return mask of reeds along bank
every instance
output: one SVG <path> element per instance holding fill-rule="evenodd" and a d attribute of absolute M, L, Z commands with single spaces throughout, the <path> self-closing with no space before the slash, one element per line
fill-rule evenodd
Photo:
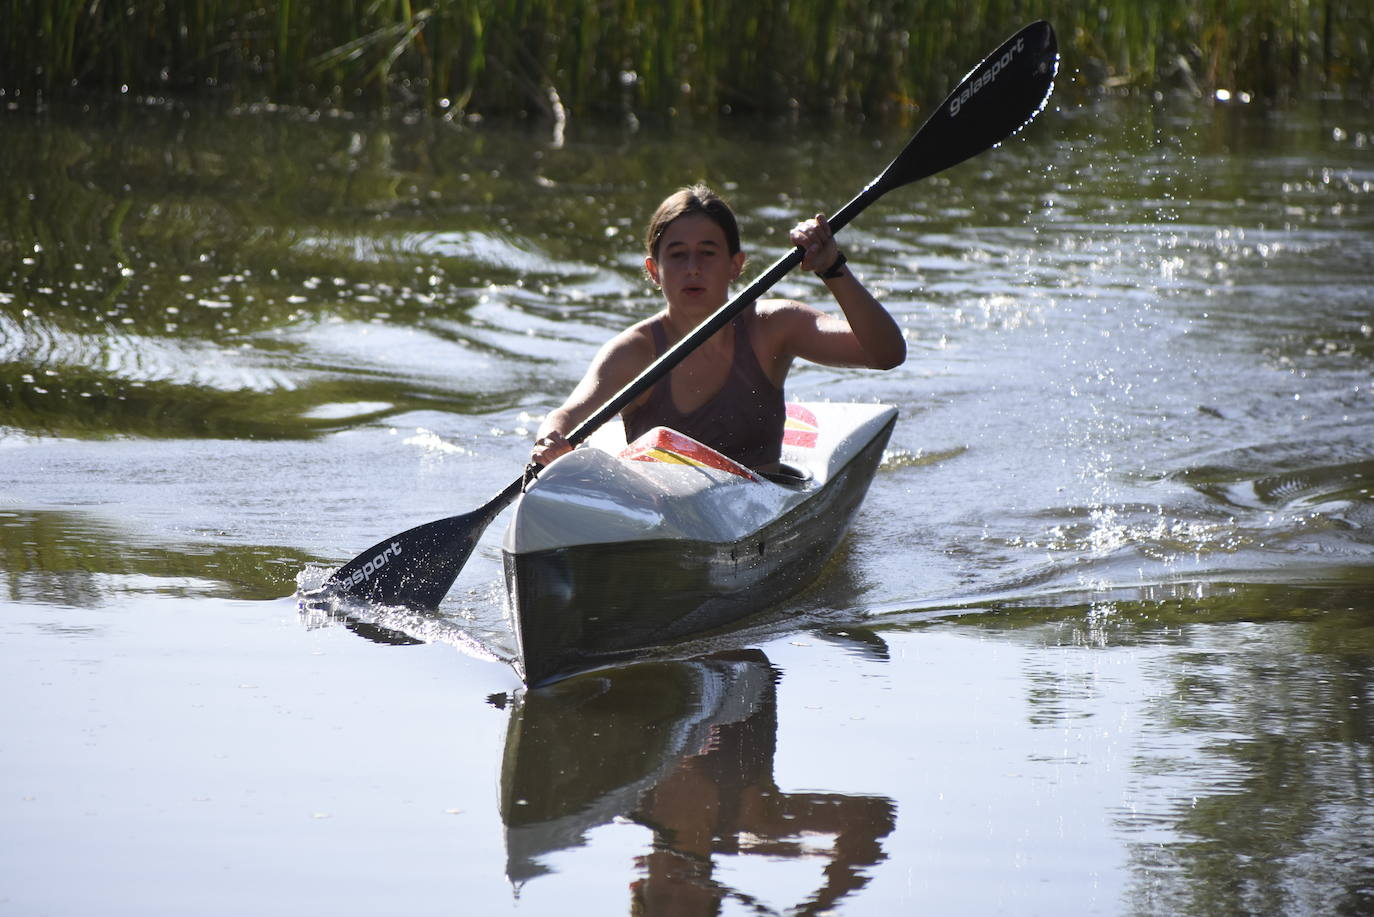
<path fill-rule="evenodd" d="M 108 4 L 77 0 L 0 0 L 8 27 L 0 38 L 0 86 L 11 101 L 88 90 L 149 96 L 227 95 L 232 99 L 353 108 L 387 105 L 452 114 L 506 115 L 554 110 L 570 114 L 838 111 L 868 115 L 909 111 L 939 98 L 985 50 L 1025 22 L 1028 5 L 1007 0 L 769 0 L 742 4 L 720 0 L 297 0 L 192 0 Z M 1374 88 L 1374 6 L 1361 0 L 1188 0 L 1076 2 L 1057 0 L 1034 5 L 1033 16 L 1049 19 L 1059 32 L 1064 89 L 1173 88 L 1201 93 L 1224 89 L 1270 99 L 1332 91 L 1369 98 Z"/>

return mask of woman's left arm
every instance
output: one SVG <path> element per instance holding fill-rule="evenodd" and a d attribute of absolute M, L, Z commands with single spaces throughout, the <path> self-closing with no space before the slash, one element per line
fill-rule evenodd
<path fill-rule="evenodd" d="M 906 356 L 906 341 L 895 320 L 846 265 L 824 215 L 797 224 L 790 234 L 792 243 L 804 249 L 801 267 L 818 273 L 844 314 L 845 322 L 801 306 L 800 316 L 794 311 L 792 342 L 796 355 L 815 362 L 832 365 L 856 365 L 879 369 L 890 369 L 902 364 Z"/>

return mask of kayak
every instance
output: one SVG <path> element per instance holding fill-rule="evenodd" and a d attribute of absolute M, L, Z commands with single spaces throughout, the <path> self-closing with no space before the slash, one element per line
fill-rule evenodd
<path fill-rule="evenodd" d="M 581 447 L 552 462 L 517 500 L 502 546 L 509 606 L 525 681 L 532 686 L 725 628 L 792 596 L 815 580 L 844 534 L 873 477 L 896 420 L 896 409 L 883 404 L 789 403 L 780 471 L 760 474 L 678 432 L 659 426 L 629 444 L 618 421 L 606 424 Z"/>
<path fill-rule="evenodd" d="M 789 403 L 780 472 L 761 475 L 682 434 L 659 426 L 628 445 L 620 423 L 608 423 L 582 447 L 553 461 L 517 501 L 503 541 L 503 559 L 511 616 L 526 683 L 536 685 L 732 625 L 797 593 L 815 579 L 844 534 L 871 481 L 897 418 L 892 406 L 837 403 Z"/>

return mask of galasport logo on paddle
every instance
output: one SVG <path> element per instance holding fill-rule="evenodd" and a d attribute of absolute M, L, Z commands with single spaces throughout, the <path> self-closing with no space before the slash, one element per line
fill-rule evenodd
<path fill-rule="evenodd" d="M 398 557 L 402 552 L 401 542 L 393 541 L 383 551 L 372 558 L 364 562 L 360 569 L 354 570 L 345 585 L 355 585 L 370 580 L 373 575 L 378 572 L 394 557 Z"/>
<path fill-rule="evenodd" d="M 966 103 L 983 88 L 993 82 L 1001 72 L 1005 68 L 1010 64 L 1014 57 L 1024 49 L 1025 43 L 1025 38 L 1018 38 L 1014 46 L 993 63 L 990 69 L 975 80 L 958 95 L 950 99 L 949 108 L 950 117 L 957 117 L 962 107 Z"/>

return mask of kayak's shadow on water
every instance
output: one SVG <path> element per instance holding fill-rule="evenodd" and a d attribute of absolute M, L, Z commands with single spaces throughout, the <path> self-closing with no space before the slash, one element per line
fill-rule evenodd
<path fill-rule="evenodd" d="M 698 901 L 710 913 L 728 898 L 756 909 L 760 902 L 727 884 L 714 868 L 714 857 L 756 854 L 758 870 L 777 859 L 826 858 L 825 881 L 798 908 L 802 913 L 821 912 L 868 882 L 867 869 L 886 858 L 881 841 L 895 826 L 895 804 L 887 797 L 836 793 L 783 793 L 773 776 L 777 723 L 776 688 L 780 675 L 760 650 L 732 650 L 685 660 L 640 662 L 580 675 L 517 696 L 512 704 L 502 771 L 500 809 L 506 831 L 507 875 L 515 887 L 552 871 L 550 855 L 585 844 L 589 830 L 626 819 L 652 831 L 650 852 L 636 859 L 638 876 L 630 892 L 640 906 L 663 900 Z M 834 841 L 824 848 L 813 844 L 818 835 Z"/>

